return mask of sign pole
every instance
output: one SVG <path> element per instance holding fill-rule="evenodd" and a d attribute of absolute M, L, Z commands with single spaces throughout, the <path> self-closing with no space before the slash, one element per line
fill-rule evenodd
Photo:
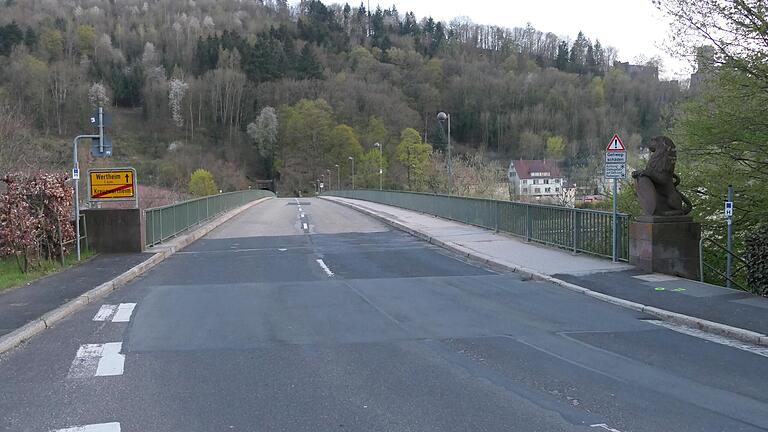
<path fill-rule="evenodd" d="M 80 232 L 79 215 L 79 176 L 73 176 L 74 192 L 74 199 L 76 234 L 76 251 L 77 261 L 81 260 Z M 78 137 L 75 137 L 73 144 L 73 173 L 75 169 L 79 172 L 78 156 L 77 151 Z"/>
<path fill-rule="evenodd" d="M 732 281 L 731 283 L 732 276 L 733 256 L 732 225 L 732 213 L 727 215 L 727 257 L 726 280 L 726 287 L 731 289 Z M 729 203 L 733 203 L 733 186 L 728 184 L 727 193 L 727 199 Z"/>
<path fill-rule="evenodd" d="M 618 263 L 617 237 L 617 183 L 618 179 L 613 179 L 613 195 L 612 232 L 612 258 L 614 263 Z"/>

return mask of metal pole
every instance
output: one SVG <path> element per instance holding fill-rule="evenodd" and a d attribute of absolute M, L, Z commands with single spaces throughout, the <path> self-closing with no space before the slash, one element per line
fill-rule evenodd
<path fill-rule="evenodd" d="M 77 260 L 81 261 L 80 233 L 79 202 L 79 179 L 73 179 L 74 197 L 75 222 Z M 73 169 L 78 169 L 78 178 L 79 176 L 79 170 L 77 146 L 80 139 L 87 138 L 100 138 L 100 135 L 79 135 L 73 139 Z"/>
<path fill-rule="evenodd" d="M 732 277 L 733 255 L 732 232 L 732 218 L 730 215 L 727 219 L 727 257 L 726 280 L 726 287 L 731 288 L 732 283 L 731 281 Z M 727 196 L 727 200 L 732 203 L 733 200 L 733 186 L 728 184 Z"/>
<path fill-rule="evenodd" d="M 99 106 L 98 110 L 99 124 L 99 144 L 100 154 L 104 154 L 104 138 L 103 115 L 103 108 Z"/>
<path fill-rule="evenodd" d="M 449 114 L 447 115 L 448 127 L 447 147 L 448 159 L 448 194 L 451 195 L 452 191 L 452 185 L 453 181 L 452 176 L 452 170 L 451 147 L 451 115 Z"/>
<path fill-rule="evenodd" d="M 340 190 L 342 189 L 340 179 L 340 165 L 336 165 L 337 171 L 337 189 Z"/>
<path fill-rule="evenodd" d="M 352 163 L 352 189 L 355 190 L 355 162 L 354 158 L 351 159 Z"/>
<path fill-rule="evenodd" d="M 618 262 L 617 237 L 617 179 L 613 179 L 613 199 L 612 230 L 612 259 L 614 263 Z"/>
<path fill-rule="evenodd" d="M 382 164 L 383 158 L 383 145 L 379 143 L 380 153 L 380 191 L 383 190 L 383 162 Z"/>

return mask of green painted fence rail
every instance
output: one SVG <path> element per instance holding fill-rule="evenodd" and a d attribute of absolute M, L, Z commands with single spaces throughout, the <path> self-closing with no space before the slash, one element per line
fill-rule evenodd
<path fill-rule="evenodd" d="M 580 209 L 506 201 L 397 191 L 361 190 L 328 191 L 325 195 L 364 200 L 403 208 L 514 235 L 527 240 L 570 250 L 576 253 L 582 252 L 607 257 L 612 257 L 612 212 Z M 630 215 L 620 213 L 617 222 L 617 234 L 618 256 L 621 261 L 628 261 Z"/>
<path fill-rule="evenodd" d="M 261 190 L 245 190 L 208 196 L 161 207 L 147 209 L 144 211 L 145 217 L 146 245 L 150 247 L 158 244 L 208 220 L 222 213 L 258 199 L 276 196 L 271 191 Z"/>

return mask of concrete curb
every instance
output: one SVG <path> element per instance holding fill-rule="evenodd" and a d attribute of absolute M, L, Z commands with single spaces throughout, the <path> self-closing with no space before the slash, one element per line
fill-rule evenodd
<path fill-rule="evenodd" d="M 162 247 L 149 248 L 156 252 L 153 256 L 111 280 L 102 284 L 15 330 L 0 337 L 0 354 L 10 350 L 56 324 L 65 318 L 89 304 L 126 285 L 137 277 L 145 273 L 165 260 L 179 250 L 204 236 L 225 222 L 254 206 L 272 198 L 268 197 L 252 202 L 230 211 L 209 222 L 193 231 L 174 239 Z"/>
<path fill-rule="evenodd" d="M 375 212 L 348 202 L 335 200 L 330 197 L 321 197 L 321 198 L 356 210 L 397 229 L 407 233 L 473 261 L 478 262 L 496 271 L 507 271 L 521 274 L 536 280 L 549 282 L 569 290 L 583 294 L 596 299 L 632 310 L 650 315 L 661 320 L 693 328 L 717 335 L 728 337 L 756 345 L 768 346 L 768 336 L 760 333 L 662 309 L 626 300 L 598 292 L 524 267 L 502 263 L 494 260 L 493 257 L 485 256 L 464 247 L 432 238 L 427 234 L 416 230 L 396 221 L 391 220 Z"/>

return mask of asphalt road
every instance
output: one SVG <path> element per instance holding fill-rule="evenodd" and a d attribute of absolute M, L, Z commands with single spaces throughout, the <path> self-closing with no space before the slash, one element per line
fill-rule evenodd
<path fill-rule="evenodd" d="M 0 431 L 47 431 L 87 425 L 86 432 L 142 431 L 623 431 L 768 431 L 768 357 L 675 332 L 648 322 L 649 317 L 543 283 L 481 268 L 339 205 L 317 199 L 273 199 L 240 215 L 102 302 L 74 315 L 22 347 L 0 357 Z"/>

